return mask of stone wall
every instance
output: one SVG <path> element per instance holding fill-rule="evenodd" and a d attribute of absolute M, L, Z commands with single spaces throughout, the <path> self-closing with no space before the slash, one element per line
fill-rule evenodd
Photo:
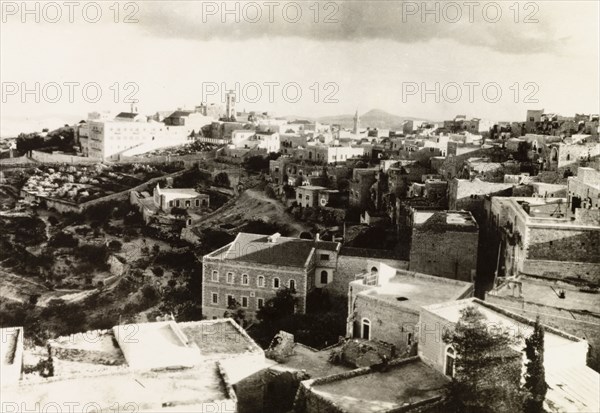
<path fill-rule="evenodd" d="M 216 317 L 221 318 L 227 309 L 227 294 L 231 295 L 242 305 L 242 297 L 248 297 L 248 307 L 244 308 L 247 319 L 253 319 L 258 309 L 258 299 L 262 298 L 264 303 L 275 296 L 278 289 L 273 287 L 273 280 L 277 277 L 280 281 L 280 287 L 289 286 L 289 281 L 293 279 L 296 285 L 296 289 L 298 300 L 297 312 L 304 313 L 306 304 L 307 282 L 307 273 L 302 269 L 287 268 L 263 265 L 250 266 L 246 263 L 238 263 L 227 261 L 212 260 L 205 258 L 203 262 L 203 278 L 202 299 L 203 315 L 209 319 Z M 219 272 L 219 282 L 211 281 L 213 269 Z M 265 282 L 264 287 L 259 287 L 257 282 L 258 276 L 264 276 Z M 227 283 L 227 272 L 232 272 L 234 276 L 234 283 Z M 247 274 L 249 278 L 248 285 L 242 285 L 241 278 L 243 274 Z M 218 304 L 212 304 L 212 293 L 218 294 Z"/>
<path fill-rule="evenodd" d="M 354 333 L 354 337 L 360 337 L 361 331 L 361 325 L 363 318 L 367 318 L 370 322 L 370 338 L 395 345 L 398 356 L 408 356 L 411 350 L 416 350 L 415 345 L 417 341 L 415 328 L 419 321 L 419 315 L 418 311 L 414 311 L 407 308 L 400 308 L 390 303 L 369 296 L 357 295 L 354 308 L 355 312 Z"/>
<path fill-rule="evenodd" d="M 589 263 L 600 263 L 600 228 L 572 229 L 546 227 L 542 228 L 538 227 L 528 227 L 528 250 L 527 259 L 537 260 L 570 261 Z"/>
<path fill-rule="evenodd" d="M 440 233 L 431 231 L 421 231 L 418 227 L 413 229 L 409 267 L 412 271 L 471 282 L 477 267 L 478 232 L 455 232 L 449 231 Z"/>
<path fill-rule="evenodd" d="M 550 278 L 562 279 L 567 278 L 577 278 L 597 284 L 600 284 L 600 263 L 591 263 L 566 261 L 538 260 L 526 259 L 523 262 L 521 272 L 524 274 L 542 276 Z"/>
<path fill-rule="evenodd" d="M 418 354 L 424 362 L 430 365 L 439 372 L 444 373 L 444 356 L 446 345 L 443 340 L 443 336 L 446 331 L 450 332 L 454 329 L 454 325 L 441 317 L 422 308 L 420 316 L 420 322 L 418 326 Z"/>
<path fill-rule="evenodd" d="M 515 184 L 507 183 L 495 183 L 482 181 L 476 178 L 472 181 L 455 179 L 449 182 L 448 190 L 449 202 L 449 210 L 463 210 L 472 212 L 480 226 L 483 222 L 485 195 L 500 196 L 511 196 L 513 192 L 512 188 Z"/>
<path fill-rule="evenodd" d="M 70 155 L 64 154 L 54 154 L 33 150 L 30 153 L 30 157 L 34 160 L 41 163 L 55 163 L 78 164 L 85 164 L 98 163 L 102 161 L 100 159 L 87 157 Z"/>

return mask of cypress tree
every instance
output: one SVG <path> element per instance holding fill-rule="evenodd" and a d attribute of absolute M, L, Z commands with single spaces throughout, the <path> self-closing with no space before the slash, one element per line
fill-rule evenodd
<path fill-rule="evenodd" d="M 525 339 L 526 346 L 524 350 L 527 358 L 524 387 L 525 391 L 524 409 L 525 413 L 539 413 L 544 412 L 543 405 L 548 387 L 545 381 L 544 356 L 544 329 L 540 323 L 539 316 L 536 320 L 533 333 Z"/>

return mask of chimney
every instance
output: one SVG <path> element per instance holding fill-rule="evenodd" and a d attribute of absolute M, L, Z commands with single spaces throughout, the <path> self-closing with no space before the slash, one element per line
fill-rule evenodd
<path fill-rule="evenodd" d="M 320 234 L 317 232 L 315 235 L 315 241 L 320 241 Z"/>

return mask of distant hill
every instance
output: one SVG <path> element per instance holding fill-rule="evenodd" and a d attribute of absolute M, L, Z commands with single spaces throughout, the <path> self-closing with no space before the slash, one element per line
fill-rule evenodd
<path fill-rule="evenodd" d="M 403 122 L 407 120 L 421 120 L 425 121 L 427 119 L 394 115 L 379 109 L 375 109 L 363 114 L 359 114 L 361 127 L 372 127 L 386 129 L 395 129 L 400 128 Z M 345 128 L 352 128 L 354 121 L 354 114 L 346 114 L 342 115 L 327 116 L 316 118 L 319 122 L 329 124 L 338 124 Z M 286 119 L 291 120 L 299 119 L 314 120 L 314 118 L 295 116 L 286 116 Z"/>

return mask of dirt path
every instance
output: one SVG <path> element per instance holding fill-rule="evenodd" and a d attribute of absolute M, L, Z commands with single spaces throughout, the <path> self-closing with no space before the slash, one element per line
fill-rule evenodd
<path fill-rule="evenodd" d="M 285 222 L 296 230 L 299 233 L 295 235 L 299 235 L 302 231 L 310 231 L 309 227 L 305 224 L 298 222 L 285 211 L 285 207 L 278 201 L 270 198 L 266 196 L 264 192 L 255 190 L 254 189 L 250 189 L 245 192 L 248 196 L 259 201 L 266 202 L 272 205 L 281 218 L 284 218 Z"/>

